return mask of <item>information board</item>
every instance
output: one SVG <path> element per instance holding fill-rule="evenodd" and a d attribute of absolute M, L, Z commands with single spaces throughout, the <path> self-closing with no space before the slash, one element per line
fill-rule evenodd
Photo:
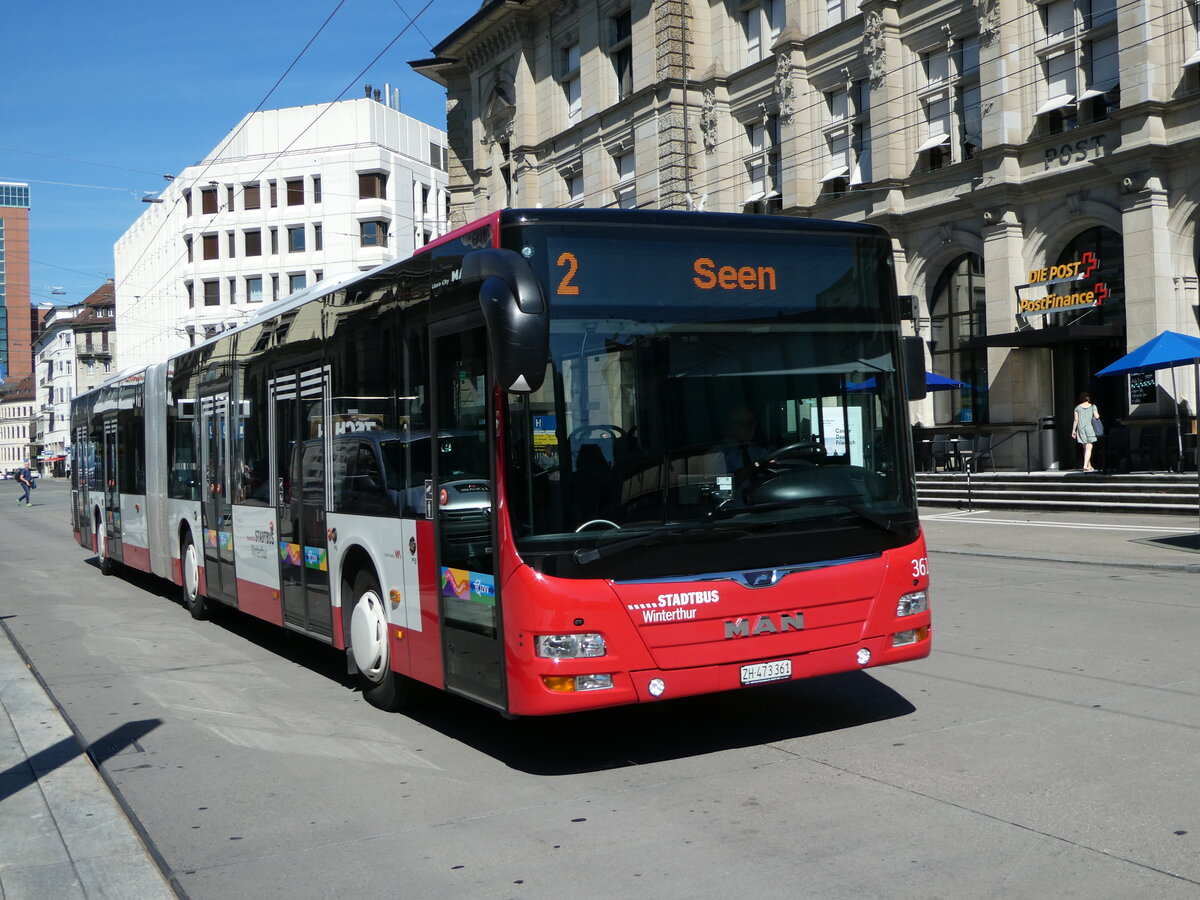
<path fill-rule="evenodd" d="M 1131 405 L 1154 402 L 1156 398 L 1156 378 L 1153 372 L 1146 373 L 1134 373 L 1129 376 L 1129 393 Z"/>

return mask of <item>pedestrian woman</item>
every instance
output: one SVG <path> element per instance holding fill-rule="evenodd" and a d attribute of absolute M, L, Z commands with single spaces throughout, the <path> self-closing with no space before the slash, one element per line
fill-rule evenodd
<path fill-rule="evenodd" d="M 1084 392 L 1079 395 L 1079 401 L 1074 410 L 1071 437 L 1083 446 L 1083 471 L 1088 472 L 1095 471 L 1091 464 L 1091 458 L 1093 446 L 1097 439 L 1095 424 L 1099 417 L 1098 409 L 1093 403 L 1089 392 Z"/>

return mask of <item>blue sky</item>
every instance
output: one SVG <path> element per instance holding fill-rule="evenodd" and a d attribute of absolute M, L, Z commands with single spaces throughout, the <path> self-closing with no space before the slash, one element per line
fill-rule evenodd
<path fill-rule="evenodd" d="M 139 199 L 166 186 L 162 174 L 175 174 L 210 152 L 245 114 L 255 109 L 334 10 L 334 16 L 262 108 L 279 108 L 362 96 L 362 84 L 399 86 L 403 112 L 444 129 L 445 94 L 437 84 L 413 72 L 406 62 L 429 57 L 431 48 L 478 9 L 479 3 L 460 0 L 340 0 L 283 0 L 213 0 L 203 5 L 126 0 L 110 3 L 80 0 L 43 4 L 27 0 L 9 0 L 3 12 L 4 50 L 0 55 L 0 181 L 24 181 L 31 189 L 31 298 L 33 302 L 78 303 L 113 275 L 112 245 L 147 207 Z M 398 34 L 396 42 L 365 74 L 358 76 Z"/>

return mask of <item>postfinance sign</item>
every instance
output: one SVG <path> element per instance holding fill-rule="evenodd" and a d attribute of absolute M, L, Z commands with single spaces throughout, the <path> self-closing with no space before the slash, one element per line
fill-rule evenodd
<path fill-rule="evenodd" d="M 1018 315 L 1024 317 L 1091 308 L 1102 305 L 1110 294 L 1106 283 L 1097 281 L 1089 282 L 1099 267 L 1099 261 L 1095 254 L 1089 251 L 1081 254 L 1079 259 L 1058 265 L 1032 270 L 1029 274 L 1029 283 L 1017 287 Z M 1023 296 L 1023 292 L 1042 287 L 1046 288 L 1046 293 L 1040 296 Z"/>

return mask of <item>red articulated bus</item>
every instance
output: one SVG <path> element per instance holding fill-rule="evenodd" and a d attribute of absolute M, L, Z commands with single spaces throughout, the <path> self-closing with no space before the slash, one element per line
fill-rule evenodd
<path fill-rule="evenodd" d="M 368 701 L 398 709 L 421 682 L 515 715 L 544 715 L 687 696 L 913 660 L 930 653 L 927 562 L 916 506 L 905 384 L 923 389 L 923 356 L 900 336 L 890 239 L 877 227 L 778 217 L 616 210 L 506 210 L 457 231 L 410 257 L 267 305 L 250 321 L 162 362 L 120 375 L 73 405 L 74 530 L 79 544 L 97 553 L 104 573 L 121 564 L 171 579 L 197 619 L 225 605 L 343 649 Z"/>

